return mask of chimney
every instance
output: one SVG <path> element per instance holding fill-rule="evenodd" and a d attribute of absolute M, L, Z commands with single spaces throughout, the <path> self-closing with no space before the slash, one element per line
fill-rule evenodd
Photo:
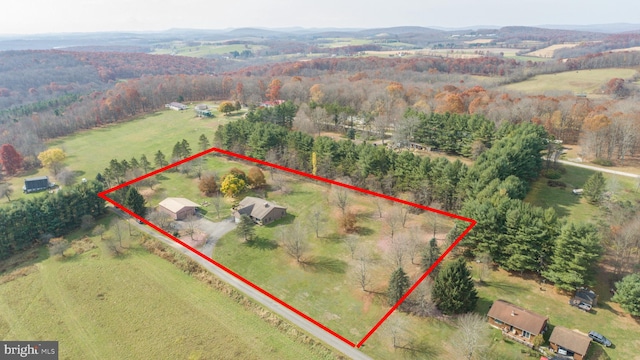
<path fill-rule="evenodd" d="M 516 316 L 515 310 L 514 312 L 512 309 L 511 316 Z"/>
<path fill-rule="evenodd" d="M 266 208 L 270 207 L 269 206 L 269 205 L 266 201 L 264 204 L 265 209 Z"/>

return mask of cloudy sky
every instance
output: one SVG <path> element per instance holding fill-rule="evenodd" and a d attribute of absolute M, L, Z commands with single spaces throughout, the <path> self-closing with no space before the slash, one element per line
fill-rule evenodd
<path fill-rule="evenodd" d="M 0 34 L 22 34 L 72 32 L 165 30 L 173 28 L 220 29 L 244 27 L 266 27 L 270 28 L 293 27 L 317 28 L 321 27 L 366 28 L 415 25 L 414 26 L 460 27 L 478 25 L 524 25 L 569 24 L 573 25 L 619 23 L 640 23 L 640 5 L 637 0 L 423 0 L 183 0 L 176 1 L 162 0 L 7 0 L 0 15 Z"/>

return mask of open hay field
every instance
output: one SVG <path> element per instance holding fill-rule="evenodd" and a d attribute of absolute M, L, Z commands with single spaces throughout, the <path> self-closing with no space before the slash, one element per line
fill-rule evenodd
<path fill-rule="evenodd" d="M 310 359 L 333 358 L 327 353 L 320 355 L 281 332 L 230 298 L 180 271 L 172 264 L 130 243 L 125 257 L 114 258 L 107 254 L 98 238 L 89 238 L 83 241 L 95 244 L 95 248 L 67 260 L 47 259 L 32 265 L 34 271 L 28 275 L 0 284 L 0 338 L 8 340 L 46 339 L 59 341 L 60 359 Z"/>
<path fill-rule="evenodd" d="M 581 43 L 564 43 L 562 44 L 557 44 L 551 45 L 547 47 L 530 52 L 526 54 L 527 56 L 547 58 L 553 58 L 554 52 L 559 49 L 568 48 L 572 48 L 577 46 Z"/>
<path fill-rule="evenodd" d="M 220 125 L 237 119 L 245 112 L 235 113 L 231 116 L 227 117 L 218 112 L 214 103 L 206 102 L 213 109 L 214 118 L 198 118 L 192 109 L 182 111 L 164 110 L 148 114 L 132 120 L 79 132 L 75 134 L 50 141 L 47 145 L 51 148 L 58 147 L 63 149 L 67 155 L 64 162 L 67 167 L 76 174 L 77 183 L 82 178 L 92 179 L 108 166 L 110 159 L 129 160 L 133 157 L 139 158 L 144 154 L 153 165 L 154 154 L 159 150 L 163 152 L 168 162 L 175 143 L 184 139 L 188 141 L 194 153 L 197 152 L 198 139 L 201 134 L 205 134 L 211 143 L 216 129 Z M 49 175 L 52 181 L 56 182 L 47 169 L 42 168 L 35 171 L 31 171 L 9 179 L 14 191 L 12 199 L 27 197 L 39 196 L 40 192 L 26 195 L 22 193 L 25 178 L 29 177 Z M 0 198 L 0 206 L 9 202 L 6 198 Z"/>
<path fill-rule="evenodd" d="M 601 87 L 613 78 L 620 78 L 627 79 L 632 77 L 637 71 L 632 69 L 609 68 L 611 69 L 598 69 L 590 70 L 570 71 L 552 74 L 539 75 L 524 81 L 504 86 L 504 90 L 519 91 L 527 93 L 541 94 L 547 92 L 560 92 L 583 93 L 591 95 L 602 94 Z"/>

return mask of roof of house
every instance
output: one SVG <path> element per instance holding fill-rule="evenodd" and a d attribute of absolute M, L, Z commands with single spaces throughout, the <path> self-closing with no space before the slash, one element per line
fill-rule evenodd
<path fill-rule="evenodd" d="M 554 343 L 564 348 L 572 351 L 579 354 L 584 355 L 586 354 L 591 341 L 590 337 L 586 335 L 560 326 L 556 326 L 553 331 L 549 339 L 549 343 Z"/>
<path fill-rule="evenodd" d="M 159 205 L 175 213 L 179 212 L 181 210 L 185 207 L 200 207 L 200 205 L 185 198 L 167 198 L 159 203 Z"/>
<path fill-rule="evenodd" d="M 540 334 L 544 328 L 548 318 L 540 315 L 528 310 L 519 307 L 503 300 L 496 300 L 489 311 L 488 316 L 499 320 L 505 323 L 526 331 L 534 335 Z"/>
<path fill-rule="evenodd" d="M 242 215 L 246 214 L 258 219 L 262 219 L 274 209 L 278 208 L 286 210 L 286 208 L 275 204 L 263 199 L 254 197 L 246 197 L 238 204 L 237 209 L 238 213 Z"/>
<path fill-rule="evenodd" d="M 198 110 L 208 110 L 208 105 L 204 104 L 199 104 L 195 106 L 195 109 Z"/>
<path fill-rule="evenodd" d="M 574 298 L 576 298 L 580 300 L 585 303 L 592 305 L 594 304 L 597 296 L 594 292 L 588 289 L 581 288 L 576 291 Z"/>
<path fill-rule="evenodd" d="M 34 177 L 25 179 L 25 183 L 27 181 L 33 181 L 48 180 L 48 176 L 42 176 L 38 177 Z"/>
<path fill-rule="evenodd" d="M 172 102 L 168 105 L 176 107 L 185 107 L 186 109 L 186 105 L 183 104 L 178 102 Z"/>

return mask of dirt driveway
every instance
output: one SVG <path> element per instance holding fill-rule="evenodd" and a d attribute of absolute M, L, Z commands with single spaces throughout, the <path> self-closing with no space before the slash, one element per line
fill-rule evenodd
<path fill-rule="evenodd" d="M 236 225 L 234 218 L 231 216 L 218 222 L 214 222 L 205 218 L 201 217 L 196 221 L 196 228 L 207 234 L 207 239 L 204 245 L 197 249 L 201 252 L 209 257 L 211 257 L 215 246 L 218 240 L 227 233 L 235 229 Z M 176 228 L 182 228 L 186 225 L 181 221 L 175 221 Z"/>

